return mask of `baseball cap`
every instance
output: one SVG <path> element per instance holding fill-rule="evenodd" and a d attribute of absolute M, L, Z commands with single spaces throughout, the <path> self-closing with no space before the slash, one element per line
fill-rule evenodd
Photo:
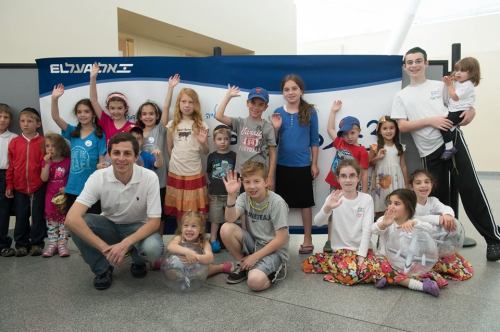
<path fill-rule="evenodd" d="M 355 126 L 355 125 L 359 128 L 361 128 L 359 120 L 355 117 L 349 116 L 347 116 L 340 121 L 339 126 L 339 131 L 337 132 L 337 136 L 340 137 L 344 134 L 342 133 L 352 130 L 353 126 Z"/>
<path fill-rule="evenodd" d="M 251 89 L 248 95 L 248 99 L 246 100 L 250 100 L 254 98 L 258 98 L 262 100 L 267 103 L 269 102 L 269 95 L 267 91 L 264 88 L 258 87 Z"/>

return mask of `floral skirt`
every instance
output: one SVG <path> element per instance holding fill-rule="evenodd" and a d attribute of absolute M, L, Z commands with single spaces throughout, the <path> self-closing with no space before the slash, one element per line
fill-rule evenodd
<path fill-rule="evenodd" d="M 358 264 L 358 256 L 355 251 L 347 249 L 340 249 L 330 253 L 317 253 L 304 260 L 302 264 L 302 268 L 305 273 L 311 273 L 326 274 L 323 279 L 328 282 L 339 283 L 345 285 L 354 285 L 360 283 L 370 283 L 379 278 L 380 270 L 379 264 L 376 257 L 370 249 L 362 264 Z"/>
<path fill-rule="evenodd" d="M 440 258 L 433 268 L 433 270 L 441 275 L 445 278 L 458 281 L 463 281 L 472 278 L 474 272 L 473 268 L 469 262 L 462 256 L 458 253 L 454 254 Z"/>
<path fill-rule="evenodd" d="M 422 280 L 427 278 L 433 280 L 438 284 L 439 288 L 442 288 L 448 285 L 448 281 L 439 273 L 433 270 L 417 276 L 410 276 L 404 273 L 398 271 L 392 267 L 388 260 L 385 256 L 378 256 L 377 260 L 379 264 L 381 274 L 377 274 L 376 278 L 380 278 L 385 277 L 388 284 L 398 284 L 404 280 L 409 278 L 418 280 L 422 281 Z"/>

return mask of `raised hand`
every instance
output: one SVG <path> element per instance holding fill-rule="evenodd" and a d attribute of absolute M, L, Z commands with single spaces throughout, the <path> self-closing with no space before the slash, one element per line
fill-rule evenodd
<path fill-rule="evenodd" d="M 239 87 L 235 86 L 230 86 L 232 85 L 228 84 L 228 89 L 226 93 L 226 95 L 228 98 L 239 97 L 240 95 L 240 91 Z"/>
<path fill-rule="evenodd" d="M 336 113 L 337 112 L 342 108 L 342 101 L 340 100 L 335 100 L 332 104 L 331 111 Z"/>
<path fill-rule="evenodd" d="M 175 74 L 175 75 L 169 77 L 168 83 L 168 87 L 170 88 L 174 88 L 176 86 L 180 83 L 180 76 L 179 74 Z"/>
<path fill-rule="evenodd" d="M 336 208 L 342 203 L 341 199 L 343 196 L 343 194 L 341 190 L 336 190 L 331 193 L 330 193 L 326 199 L 324 206 L 330 211 Z"/>
<path fill-rule="evenodd" d="M 416 223 L 414 220 L 408 220 L 400 226 L 403 231 L 408 232 L 408 233 L 412 231 Z"/>
<path fill-rule="evenodd" d="M 94 62 L 92 66 L 91 72 L 90 73 L 90 77 L 92 78 L 96 78 L 98 74 L 100 69 L 99 67 L 99 63 L 95 62 Z"/>
<path fill-rule="evenodd" d="M 394 221 L 394 212 L 392 209 L 388 208 L 387 208 L 384 214 L 383 219 L 383 223 L 385 227 L 387 227 L 391 225 Z"/>
<path fill-rule="evenodd" d="M 270 121 L 274 129 L 279 130 L 282 124 L 282 118 L 280 114 L 278 113 L 273 113 L 270 118 Z"/>
<path fill-rule="evenodd" d="M 52 97 L 53 99 L 57 99 L 63 95 L 64 93 L 64 85 L 60 83 L 56 85 L 54 85 L 52 93 Z"/>
<path fill-rule="evenodd" d="M 197 135 L 196 133 L 196 137 L 198 141 L 200 144 L 204 144 L 207 142 L 208 138 L 208 129 L 204 128 L 200 128 L 202 129 L 199 129 Z"/>
<path fill-rule="evenodd" d="M 231 170 L 227 172 L 226 178 L 223 178 L 223 180 L 226 190 L 228 194 L 238 194 L 240 190 L 241 186 L 241 181 L 238 177 L 236 172 L 232 170 Z"/>
<path fill-rule="evenodd" d="M 52 154 L 50 153 L 46 153 L 48 154 L 45 154 L 44 158 L 43 158 L 45 162 L 45 163 L 49 163 L 51 162 Z"/>

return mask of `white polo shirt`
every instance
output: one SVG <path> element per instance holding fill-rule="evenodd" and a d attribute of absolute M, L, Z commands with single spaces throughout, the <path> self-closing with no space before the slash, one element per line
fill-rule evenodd
<path fill-rule="evenodd" d="M 140 222 L 146 223 L 148 218 L 157 218 L 161 217 L 161 207 L 159 181 L 157 175 L 152 171 L 135 164 L 133 166 L 133 174 L 131 180 L 125 185 L 115 177 L 112 166 L 107 168 L 95 171 L 88 179 L 85 184 L 83 191 L 78 197 L 76 201 L 88 207 L 90 207 L 99 200 L 101 201 L 102 216 L 103 215 L 117 224 L 128 224 Z"/>

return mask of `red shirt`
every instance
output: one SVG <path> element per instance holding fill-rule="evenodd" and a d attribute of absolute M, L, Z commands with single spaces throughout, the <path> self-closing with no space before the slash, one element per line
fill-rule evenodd
<path fill-rule="evenodd" d="M 362 169 L 368 169 L 369 165 L 369 161 L 368 154 L 364 146 L 348 144 L 343 138 L 339 137 L 334 139 L 333 145 L 337 151 L 333 160 L 332 165 L 327 176 L 324 180 L 336 189 L 340 189 L 340 185 L 335 175 L 335 172 L 339 162 L 343 159 L 356 159 L 356 160 Z"/>
<path fill-rule="evenodd" d="M 27 194 L 31 194 L 37 191 L 42 186 L 41 173 L 42 163 L 44 156 L 44 136 L 38 135 L 29 140 L 22 134 L 10 142 L 8 149 L 9 166 L 6 175 L 7 189 L 12 189 Z"/>

